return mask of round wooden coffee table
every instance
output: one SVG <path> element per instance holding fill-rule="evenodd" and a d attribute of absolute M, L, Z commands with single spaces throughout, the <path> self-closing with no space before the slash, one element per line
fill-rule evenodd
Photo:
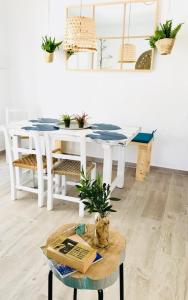
<path fill-rule="evenodd" d="M 62 279 L 59 275 L 53 263 L 50 264 L 50 269 L 48 279 L 48 300 L 52 300 L 53 292 L 53 274 L 61 281 L 66 285 L 74 289 L 74 294 L 73 299 L 77 300 L 77 289 L 85 289 L 94 290 L 98 291 L 98 299 L 101 300 L 103 299 L 103 290 L 108 287 L 115 283 L 119 277 L 120 283 L 120 300 L 124 300 L 124 268 L 123 264 L 125 257 L 125 239 L 119 232 L 114 230 L 110 230 L 110 234 L 109 247 L 105 249 L 97 248 L 97 252 L 102 255 L 103 259 L 95 264 L 91 265 L 85 274 L 77 272 L 69 276 Z M 67 224 L 64 225 L 48 238 L 47 245 L 58 237 L 58 236 L 67 232 L 67 236 L 73 235 L 75 232 L 74 227 L 79 224 Z M 95 226 L 91 224 L 88 224 L 87 227 L 88 228 L 87 233 L 81 237 L 88 242 L 92 246 L 92 242 L 94 235 L 95 230 Z"/>

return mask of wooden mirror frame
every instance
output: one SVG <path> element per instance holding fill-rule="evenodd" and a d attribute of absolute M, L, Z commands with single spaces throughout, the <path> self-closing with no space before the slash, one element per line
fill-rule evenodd
<path fill-rule="evenodd" d="M 159 0 L 121 0 L 123 1 L 109 2 L 105 2 L 89 4 L 83 4 L 82 7 L 85 8 L 89 8 L 89 6 L 92 10 L 92 17 L 95 21 L 95 17 L 96 7 L 105 7 L 116 5 L 122 5 L 123 7 L 122 29 L 122 36 L 107 36 L 103 37 L 101 36 L 97 36 L 97 40 L 102 39 L 108 40 L 109 39 L 114 40 L 112 39 L 117 39 L 122 40 L 121 46 L 122 45 L 123 45 L 125 40 L 127 37 L 125 34 L 125 27 L 126 11 L 126 7 L 131 3 L 135 3 L 133 4 L 140 3 L 151 3 L 155 4 L 155 10 L 154 21 L 153 32 L 154 32 L 156 28 L 158 23 L 159 13 Z M 124 63 L 119 63 L 120 67 L 119 69 L 107 68 L 95 68 L 94 63 L 94 53 L 91 54 L 91 68 L 82 69 L 74 68 L 69 68 L 68 63 L 68 58 L 66 61 L 66 70 L 72 71 L 76 71 L 105 72 L 103 71 L 112 72 L 147 72 L 153 70 L 154 56 L 154 49 L 149 49 L 147 50 L 151 50 L 151 61 L 150 68 L 146 69 L 124 69 L 123 66 Z M 149 35 L 132 35 L 128 37 L 131 39 L 146 39 L 150 37 Z M 71 5 L 66 7 L 66 20 L 69 15 L 69 9 L 74 8 L 78 8 L 81 6 L 77 5 Z"/>

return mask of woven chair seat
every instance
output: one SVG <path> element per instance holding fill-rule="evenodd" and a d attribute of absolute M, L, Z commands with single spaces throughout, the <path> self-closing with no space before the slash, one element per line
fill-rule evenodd
<path fill-rule="evenodd" d="M 25 155 L 18 159 L 14 161 L 13 160 L 13 165 L 16 167 L 29 169 L 36 170 L 37 170 L 37 164 L 36 155 L 34 154 L 28 154 L 30 155 Z M 43 156 L 43 169 L 45 169 L 47 167 L 46 158 L 47 157 Z"/>
<path fill-rule="evenodd" d="M 71 176 L 80 177 L 81 165 L 80 161 L 77 161 L 65 159 L 65 160 L 62 161 L 54 166 L 51 173 L 60 175 Z M 95 166 L 92 162 L 87 162 L 86 172 L 89 173 Z"/>

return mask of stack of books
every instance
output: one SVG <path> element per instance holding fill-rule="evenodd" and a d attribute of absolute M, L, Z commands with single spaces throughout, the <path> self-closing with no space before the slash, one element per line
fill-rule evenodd
<path fill-rule="evenodd" d="M 92 264 L 97 262 L 101 260 L 102 256 L 94 249 L 78 235 L 74 235 L 67 238 L 63 236 L 58 237 L 57 239 L 47 246 L 46 250 L 46 254 L 49 259 L 49 263 L 54 267 L 61 278 L 68 276 L 73 273 L 79 271 L 84 274 Z"/>

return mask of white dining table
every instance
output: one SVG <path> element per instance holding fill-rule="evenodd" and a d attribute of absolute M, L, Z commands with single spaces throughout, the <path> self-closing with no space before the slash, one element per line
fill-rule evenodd
<path fill-rule="evenodd" d="M 135 126 L 124 126 L 123 128 L 113 131 L 114 132 L 125 135 L 126 138 L 119 140 L 103 140 L 99 138 L 93 140 L 91 137 L 87 137 L 88 134 L 92 134 L 99 130 L 87 128 L 85 129 L 64 129 L 60 128 L 58 131 L 59 133 L 61 132 L 64 134 L 72 136 L 86 136 L 86 142 L 95 144 L 99 144 L 103 150 L 103 182 L 111 185 L 111 191 L 116 187 L 120 188 L 124 188 L 125 174 L 125 168 L 126 148 L 136 135 L 141 131 L 141 127 Z M 26 126 L 32 126 L 33 124 L 28 121 L 19 121 L 17 122 L 13 122 L 8 125 L 8 128 L 12 129 L 11 128 L 20 130 Z M 114 151 L 116 155 L 117 165 L 117 174 L 113 181 L 112 180 L 113 153 Z M 39 131 L 41 137 L 47 131 Z M 53 130 L 49 133 L 53 134 Z M 111 133 L 111 130 L 107 131 Z"/>

